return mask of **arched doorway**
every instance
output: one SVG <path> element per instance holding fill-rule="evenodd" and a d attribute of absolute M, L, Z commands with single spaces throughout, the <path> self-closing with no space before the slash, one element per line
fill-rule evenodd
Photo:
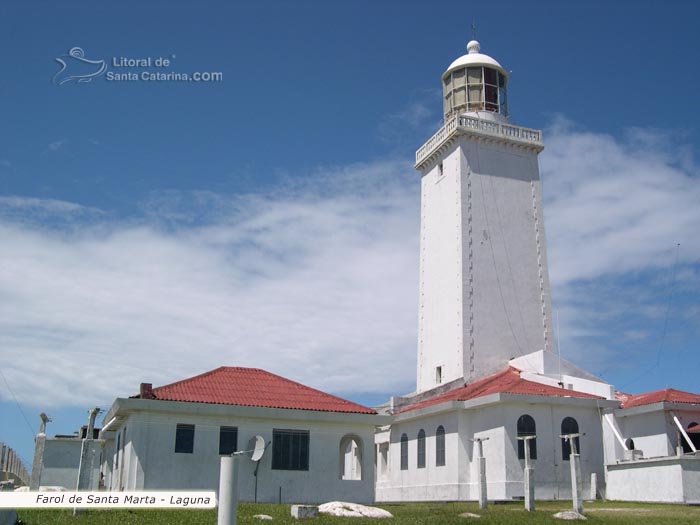
<path fill-rule="evenodd" d="M 339 452 L 340 474 L 340 479 L 345 480 L 362 480 L 362 442 L 359 437 L 352 435 L 345 435 L 340 442 Z"/>

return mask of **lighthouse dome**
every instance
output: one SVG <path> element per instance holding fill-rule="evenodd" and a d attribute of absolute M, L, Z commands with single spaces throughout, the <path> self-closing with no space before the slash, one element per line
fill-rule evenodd
<path fill-rule="evenodd" d="M 480 53 L 480 42 L 473 40 L 467 44 L 467 49 L 468 53 L 458 58 L 452 62 L 443 75 L 443 78 L 454 70 L 468 66 L 487 66 L 492 67 L 499 71 L 507 78 L 508 74 L 498 61 L 487 55 Z"/>
<path fill-rule="evenodd" d="M 497 119 L 506 119 L 508 115 L 506 86 L 508 81 L 508 73 L 496 60 L 489 56 L 481 53 L 481 47 L 478 41 L 472 40 L 467 45 L 467 53 L 453 61 L 442 76 L 445 120 L 462 113 L 481 113 L 482 118 L 489 115 Z"/>

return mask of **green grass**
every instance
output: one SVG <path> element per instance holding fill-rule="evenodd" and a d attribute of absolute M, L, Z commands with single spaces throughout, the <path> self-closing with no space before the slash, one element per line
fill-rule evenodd
<path fill-rule="evenodd" d="M 562 524 L 566 522 L 552 518 L 553 513 L 572 509 L 569 501 L 537 502 L 537 511 L 532 513 L 525 512 L 522 503 L 492 504 L 484 511 L 480 511 L 475 503 L 429 503 L 376 505 L 394 514 L 395 519 L 375 520 L 352 518 L 334 518 L 322 516 L 306 522 L 316 524 L 338 524 L 381 523 L 387 525 L 429 524 L 442 525 L 474 523 L 480 525 L 513 524 Z M 27 525 L 73 524 L 78 525 L 148 525 L 152 524 L 181 525 L 212 525 L 217 523 L 216 510 L 151 510 L 145 509 L 121 510 L 90 510 L 74 518 L 70 510 L 51 510 L 19 509 L 20 522 Z M 585 513 L 590 524 L 648 525 L 687 525 L 700 523 L 700 507 L 612 502 L 585 503 Z M 240 504 L 238 515 L 238 524 L 267 523 L 253 518 L 254 514 L 268 514 L 275 519 L 270 523 L 299 523 L 291 517 L 289 505 L 256 504 Z M 479 514 L 482 518 L 463 518 L 458 515 L 465 512 Z"/>

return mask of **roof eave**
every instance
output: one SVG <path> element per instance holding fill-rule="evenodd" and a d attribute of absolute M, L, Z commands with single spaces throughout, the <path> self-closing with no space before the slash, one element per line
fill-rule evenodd
<path fill-rule="evenodd" d="M 116 416 L 148 412 L 172 413 L 211 417 L 222 416 L 228 417 L 233 416 L 249 418 L 281 419 L 302 421 L 348 422 L 371 425 L 378 425 L 387 424 L 390 420 L 390 416 L 355 412 L 338 412 L 300 409 L 259 407 L 178 401 L 155 400 L 134 398 L 117 398 L 105 418 L 105 422 Z"/>
<path fill-rule="evenodd" d="M 619 401 L 600 398 L 588 398 L 568 396 L 555 396 L 509 393 L 495 393 L 464 401 L 450 400 L 397 414 L 394 417 L 394 421 L 399 422 L 461 409 L 468 410 L 481 408 L 498 403 L 516 403 L 562 405 L 594 406 L 602 408 L 619 408 Z"/>

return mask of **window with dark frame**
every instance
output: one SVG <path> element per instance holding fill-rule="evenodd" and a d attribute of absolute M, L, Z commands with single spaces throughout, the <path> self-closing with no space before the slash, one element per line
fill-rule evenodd
<path fill-rule="evenodd" d="M 426 464 L 426 444 L 425 431 L 421 428 L 418 433 L 417 440 L 417 469 L 425 468 Z"/>
<path fill-rule="evenodd" d="M 408 470 L 408 437 L 405 433 L 401 435 L 400 444 L 400 470 Z"/>
<path fill-rule="evenodd" d="M 272 449 L 272 469 L 277 470 L 286 470 L 309 471 L 309 455 L 310 435 L 309 431 L 303 430 L 277 429 L 273 429 Z"/>
<path fill-rule="evenodd" d="M 237 451 L 237 427 L 221 426 L 219 434 L 219 455 L 230 455 Z"/>
<path fill-rule="evenodd" d="M 571 417 L 566 417 L 562 420 L 561 427 L 561 435 L 573 434 L 579 432 L 579 427 L 577 421 Z M 562 461 L 569 461 L 571 453 L 571 444 L 569 440 L 561 437 L 562 455 Z M 577 453 L 580 453 L 580 446 L 579 437 L 574 438 Z"/>
<path fill-rule="evenodd" d="M 175 448 L 174 453 L 193 453 L 194 443 L 195 425 L 190 424 L 177 424 L 176 429 Z"/>
<path fill-rule="evenodd" d="M 536 426 L 535 421 L 530 415 L 521 415 L 517 422 L 517 437 L 536 436 Z M 536 438 L 530 440 L 529 444 L 530 454 L 530 459 L 537 459 L 537 451 Z M 518 444 L 518 459 L 525 459 L 525 447 L 524 440 L 517 440 Z"/>
<path fill-rule="evenodd" d="M 115 459 L 115 464 L 114 468 L 117 469 L 119 466 L 119 459 L 121 443 L 121 433 L 118 433 L 117 438 L 116 450 Z"/>
<path fill-rule="evenodd" d="M 436 431 L 436 466 L 445 466 L 445 429 L 441 424 Z"/>

